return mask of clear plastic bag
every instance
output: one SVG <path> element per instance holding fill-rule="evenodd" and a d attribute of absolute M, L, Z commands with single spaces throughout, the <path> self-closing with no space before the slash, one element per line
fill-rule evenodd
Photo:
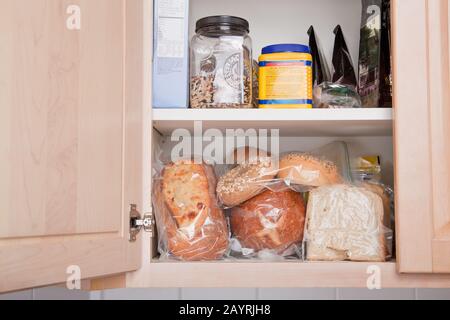
<path fill-rule="evenodd" d="M 386 261 L 392 254 L 392 231 L 384 225 L 384 210 L 382 197 L 366 188 L 347 184 L 320 187 L 310 192 L 308 201 L 305 237 L 306 259 L 310 261 L 343 261 L 347 260 L 354 261 L 381 262 Z"/>
<path fill-rule="evenodd" d="M 347 144 L 342 141 L 337 141 L 307 152 L 293 152 L 285 154 L 280 157 L 278 174 L 277 178 L 292 189 L 298 192 L 306 192 L 321 186 L 346 182 L 351 182 L 351 177 L 350 164 L 348 148 Z"/>
<path fill-rule="evenodd" d="M 247 154 L 244 162 L 236 166 L 228 167 L 228 171 L 221 175 L 218 182 L 217 193 L 220 204 L 225 208 L 232 208 L 241 204 L 267 190 L 278 192 L 289 189 L 299 192 L 306 192 L 323 185 L 336 184 L 351 181 L 350 167 L 347 144 L 344 142 L 338 141 L 308 152 L 292 152 L 276 156 L 263 153 L 256 157 Z"/>
<path fill-rule="evenodd" d="M 230 221 L 233 238 L 232 241 L 231 254 L 235 256 L 247 258 L 259 258 L 265 260 L 271 260 L 295 255 L 301 247 L 303 238 L 306 210 L 302 195 L 291 190 L 275 192 L 270 190 L 267 190 L 241 205 L 231 209 Z"/>
<path fill-rule="evenodd" d="M 394 256 L 395 248 L 395 242 L 393 241 L 395 230 L 395 214 L 394 191 L 392 188 L 387 185 L 382 183 L 382 179 L 381 160 L 379 156 L 368 156 L 358 158 L 353 161 L 352 174 L 354 183 L 358 186 L 365 188 L 375 193 L 380 196 L 383 202 L 384 214 L 384 225 L 392 231 L 388 236 L 390 240 L 389 241 L 390 257 Z"/>
<path fill-rule="evenodd" d="M 314 105 L 315 108 L 342 109 L 347 108 L 361 108 L 361 99 L 357 91 L 356 87 L 348 85 L 326 82 L 314 87 L 313 93 Z"/>
<path fill-rule="evenodd" d="M 174 163 L 170 163 L 163 166 L 154 180 L 153 189 L 153 199 L 158 232 L 158 248 L 162 260 L 171 258 L 184 261 L 200 261 L 221 259 L 227 253 L 229 244 L 229 234 L 228 225 L 223 210 L 219 208 L 215 194 L 216 178 L 212 167 L 205 164 L 197 164 L 190 160 L 184 160 Z"/>

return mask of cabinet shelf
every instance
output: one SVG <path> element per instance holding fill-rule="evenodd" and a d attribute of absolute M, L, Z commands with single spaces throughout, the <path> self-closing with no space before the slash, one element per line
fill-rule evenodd
<path fill-rule="evenodd" d="M 136 282 L 129 283 L 129 287 L 217 287 L 221 288 L 230 287 L 286 287 L 316 288 L 341 287 L 366 288 L 371 276 L 376 273 L 381 277 L 381 284 L 383 288 L 435 288 L 448 287 L 450 283 L 450 275 L 444 275 L 435 278 L 430 274 L 398 274 L 396 262 L 375 263 L 357 262 L 309 262 L 305 263 L 291 262 L 268 262 L 262 263 L 251 261 L 190 262 L 160 262 L 156 260 L 143 266 L 140 272 L 147 275 L 158 274 L 158 277 L 147 276 L 144 284 L 140 279 Z M 110 288 L 106 283 L 99 283 L 101 289 Z"/>
<path fill-rule="evenodd" d="M 341 137 L 352 136 L 391 136 L 393 114 L 392 109 L 375 109 L 153 109 L 153 127 L 164 135 L 169 135 L 176 129 L 183 128 L 193 132 L 195 121 L 202 121 L 203 131 L 212 128 L 223 130 L 228 129 L 280 129 L 280 135 L 287 136 L 303 136 L 308 137 L 337 136 Z"/>

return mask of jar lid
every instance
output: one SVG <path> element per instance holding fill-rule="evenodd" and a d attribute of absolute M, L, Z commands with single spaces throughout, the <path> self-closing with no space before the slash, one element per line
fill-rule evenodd
<path fill-rule="evenodd" d="M 203 18 L 197 21 L 196 26 L 196 32 L 205 27 L 218 26 L 233 27 L 245 30 L 249 34 L 249 22 L 243 18 L 232 16 L 224 15 L 219 16 L 211 16 Z"/>
<path fill-rule="evenodd" d="M 289 52 L 306 53 L 310 53 L 310 49 L 309 46 L 298 44 L 278 44 L 276 45 L 271 45 L 263 48 L 262 50 L 262 54 L 267 54 L 278 53 Z"/>

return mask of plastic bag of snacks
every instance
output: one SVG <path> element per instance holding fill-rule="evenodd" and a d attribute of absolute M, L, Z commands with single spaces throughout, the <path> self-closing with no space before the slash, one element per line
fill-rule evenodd
<path fill-rule="evenodd" d="M 356 87 L 347 85 L 337 84 L 332 83 L 328 82 L 325 82 L 315 87 L 313 91 L 314 103 L 315 108 L 341 109 L 348 108 L 361 108 L 361 100 L 359 95 L 356 90 Z"/>
<path fill-rule="evenodd" d="M 229 232 L 227 222 L 223 210 L 218 207 L 215 190 L 216 184 L 216 178 L 212 167 L 205 164 L 199 164 L 191 160 L 183 160 L 162 165 L 154 180 L 153 189 L 153 199 L 159 239 L 158 249 L 163 259 L 171 258 L 186 261 L 200 261 L 221 259 L 227 253 L 229 244 Z"/>
<path fill-rule="evenodd" d="M 336 84 L 348 85 L 357 88 L 357 81 L 354 68 L 349 49 L 348 49 L 342 29 L 339 24 L 334 30 L 335 37 L 335 41 L 332 61 L 333 65 L 333 71 L 332 82 Z"/>
<path fill-rule="evenodd" d="M 338 24 L 334 31 L 335 36 L 335 41 L 332 61 L 333 65 L 333 71 L 332 82 L 324 82 L 317 85 L 313 90 L 314 104 L 315 108 L 357 108 L 361 107 L 361 99 L 357 91 L 357 82 L 352 60 L 341 28 Z"/>
<path fill-rule="evenodd" d="M 325 82 L 330 81 L 330 75 L 327 63 L 319 47 L 314 28 L 315 27 L 311 26 L 308 31 L 309 39 L 309 45 L 313 59 L 313 86 L 315 87 Z"/>
<path fill-rule="evenodd" d="M 360 187 L 348 184 L 340 184 L 320 187 L 310 192 L 307 209 L 305 239 L 306 259 L 310 261 L 347 261 L 384 262 L 391 256 L 390 250 L 392 231 L 384 225 L 384 211 L 382 198 L 377 194 L 364 187 Z"/>
<path fill-rule="evenodd" d="M 368 108 L 375 108 L 377 107 L 388 108 L 392 107 L 392 85 L 391 62 L 391 47 L 390 43 L 391 39 L 390 30 L 390 0 L 362 0 L 362 12 L 359 61 L 359 86 L 358 90 L 361 97 L 363 107 Z"/>

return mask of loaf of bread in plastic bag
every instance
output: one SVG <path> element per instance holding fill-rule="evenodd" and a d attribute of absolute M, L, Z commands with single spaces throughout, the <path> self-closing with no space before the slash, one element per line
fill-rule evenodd
<path fill-rule="evenodd" d="M 232 209 L 231 214 L 231 225 L 233 234 L 241 244 L 242 248 L 254 250 L 256 252 L 263 250 L 271 250 L 276 254 L 282 255 L 293 245 L 300 245 L 303 239 L 306 210 L 302 195 L 291 190 L 276 192 L 267 190 L 239 206 Z"/>
<path fill-rule="evenodd" d="M 384 213 L 382 200 L 380 196 L 366 189 L 348 185 L 331 185 L 315 189 L 310 193 L 307 211 L 307 229 L 305 238 L 307 245 L 307 260 L 318 261 L 339 261 L 348 260 L 355 261 L 382 262 L 386 260 L 387 251 L 385 240 L 386 229 L 383 224 Z"/>
<path fill-rule="evenodd" d="M 171 257 L 181 260 L 191 261 L 214 260 L 222 258 L 227 251 L 229 242 L 229 233 L 227 223 L 223 212 L 218 206 L 215 192 L 216 184 L 216 178 L 212 167 L 205 164 L 197 164 L 192 161 L 186 160 L 166 165 L 162 171 L 160 178 L 155 180 L 154 187 L 154 197 L 159 239 L 159 250 L 162 256 Z"/>

